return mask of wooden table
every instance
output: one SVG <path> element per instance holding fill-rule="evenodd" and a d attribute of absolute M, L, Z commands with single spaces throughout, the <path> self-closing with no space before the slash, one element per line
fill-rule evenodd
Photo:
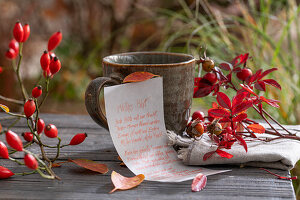
<path fill-rule="evenodd" d="M 110 178 L 111 171 L 114 170 L 125 176 L 133 176 L 133 173 L 129 171 L 126 167 L 119 166 L 118 154 L 117 154 L 108 131 L 100 127 L 91 120 L 89 116 L 80 116 L 47 114 L 41 116 L 46 123 L 53 123 L 58 127 L 60 136 L 65 143 L 70 141 L 71 137 L 75 134 L 81 132 L 86 132 L 89 136 L 83 144 L 76 146 L 63 148 L 61 154 L 60 160 L 63 161 L 69 158 L 83 158 L 90 159 L 107 164 L 110 170 L 107 174 L 101 175 L 81 168 L 72 163 L 65 163 L 61 168 L 54 168 L 55 173 L 60 176 L 63 180 L 49 180 L 41 178 L 38 174 L 23 176 L 17 176 L 0 181 L 0 199 L 116 199 L 120 200 L 131 199 L 182 199 L 186 200 L 193 199 L 265 199 L 295 199 L 293 188 L 291 181 L 281 180 L 277 179 L 263 171 L 256 168 L 241 168 L 233 166 L 211 166 L 212 169 L 232 169 L 232 171 L 208 177 L 207 185 L 203 191 L 195 193 L 191 192 L 191 184 L 192 180 L 179 183 L 164 183 L 145 181 L 139 186 L 133 189 L 125 191 L 118 191 L 112 194 L 107 194 L 113 187 Z M 19 172 L 28 171 L 26 167 L 20 166 L 11 161 L 0 159 L 0 165 L 8 168 L 15 172 Z M 21 133 L 27 131 L 25 121 L 21 121 L 12 130 L 17 133 Z M 289 176 L 289 171 L 271 170 L 283 176 Z M 51 145 L 56 144 L 56 139 L 49 139 L 43 136 L 43 140 L 49 140 Z M 39 149 L 35 145 L 29 149 L 38 154 Z M 55 155 L 55 149 L 50 149 L 49 153 L 50 157 Z M 22 159 L 23 153 L 16 153 L 14 157 Z M 10 121 L 0 121 L 4 127 L 8 125 Z M 0 140 L 4 141 L 4 136 L 0 136 Z"/>

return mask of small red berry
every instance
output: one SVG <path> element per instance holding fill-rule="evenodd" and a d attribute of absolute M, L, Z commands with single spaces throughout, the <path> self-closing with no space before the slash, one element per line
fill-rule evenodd
<path fill-rule="evenodd" d="M 0 142 L 0 157 L 5 158 L 3 159 L 8 159 L 9 157 L 8 150 L 5 144 L 1 141 Z"/>
<path fill-rule="evenodd" d="M 22 141 L 19 136 L 15 133 L 9 130 L 6 133 L 6 140 L 9 146 L 10 146 L 14 149 L 18 151 L 23 151 L 23 146 Z"/>
<path fill-rule="evenodd" d="M 8 169 L 2 166 L 0 166 L 0 179 L 5 179 L 10 177 L 14 175 L 15 174 Z"/>
<path fill-rule="evenodd" d="M 28 99 L 24 105 L 24 112 L 27 118 L 31 117 L 34 113 L 36 109 L 36 107 L 35 102 L 31 99 L 29 99 L 29 101 Z"/>
<path fill-rule="evenodd" d="M 34 88 L 33 88 L 32 92 L 32 96 L 35 98 L 37 98 L 41 96 L 42 92 L 42 86 L 38 85 L 40 86 L 38 86 Z"/>
<path fill-rule="evenodd" d="M 26 23 L 23 27 L 24 34 L 23 37 L 22 42 L 26 42 L 30 34 L 30 26 L 27 24 Z"/>
<path fill-rule="evenodd" d="M 49 124 L 45 127 L 44 131 L 45 135 L 50 138 L 56 138 L 58 134 L 58 131 L 55 125 L 51 124 Z"/>
<path fill-rule="evenodd" d="M 37 133 L 40 134 L 43 132 L 45 125 L 44 121 L 41 119 L 39 119 L 37 123 Z"/>
<path fill-rule="evenodd" d="M 31 169 L 36 170 L 38 167 L 38 163 L 34 156 L 30 154 L 26 154 L 24 157 L 24 162 L 27 167 Z"/>
<path fill-rule="evenodd" d="M 55 33 L 49 38 L 48 43 L 48 51 L 50 51 L 54 49 L 58 46 L 62 39 L 62 33 L 59 31 Z"/>
<path fill-rule="evenodd" d="M 50 61 L 50 54 L 46 51 L 44 51 L 44 52 L 40 59 L 40 64 L 42 69 L 45 70 L 49 69 Z"/>
<path fill-rule="evenodd" d="M 17 22 L 14 27 L 13 32 L 14 38 L 17 40 L 15 41 L 22 42 L 24 34 L 24 31 L 22 26 L 20 22 Z"/>
<path fill-rule="evenodd" d="M 245 81 L 248 77 L 252 75 L 252 71 L 248 68 L 243 68 L 241 71 L 236 74 L 237 78 L 243 81 Z"/>
<path fill-rule="evenodd" d="M 10 48 L 9 48 L 6 53 L 6 55 L 5 53 L 6 58 L 11 59 L 15 59 L 17 57 L 17 53 L 14 49 Z"/>
<path fill-rule="evenodd" d="M 58 72 L 61 68 L 61 64 L 58 58 L 56 57 L 55 56 L 53 60 L 51 60 L 49 68 L 52 75 L 53 75 Z"/>
<path fill-rule="evenodd" d="M 75 135 L 71 140 L 69 144 L 70 145 L 76 145 L 80 144 L 86 139 L 87 135 L 86 133 L 79 133 Z"/>
<path fill-rule="evenodd" d="M 22 133 L 23 138 L 28 142 L 31 142 L 33 139 L 33 134 L 30 132 L 26 132 Z"/>
<path fill-rule="evenodd" d="M 203 79 L 204 79 L 208 81 L 212 84 L 214 84 L 218 81 L 217 76 L 216 74 L 212 72 L 210 72 L 206 73 L 203 77 Z"/>
<path fill-rule="evenodd" d="M 15 51 L 18 55 L 19 51 L 19 43 L 14 39 L 12 39 L 9 44 L 9 48 L 13 48 L 11 49 L 15 50 Z"/>
<path fill-rule="evenodd" d="M 230 134 L 231 132 L 232 134 L 232 128 L 229 126 L 225 128 L 225 131 Z"/>
<path fill-rule="evenodd" d="M 0 66 L 0 75 L 3 71 L 3 67 Z"/>
<path fill-rule="evenodd" d="M 203 121 L 205 116 L 203 112 L 201 111 L 195 111 L 192 116 L 192 120 L 198 120 L 196 119 Z"/>

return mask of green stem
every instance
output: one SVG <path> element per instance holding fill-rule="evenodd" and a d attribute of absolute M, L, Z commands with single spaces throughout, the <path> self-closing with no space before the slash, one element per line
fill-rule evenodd
<path fill-rule="evenodd" d="M 21 175 L 22 176 L 29 175 L 37 173 L 37 170 L 33 170 L 35 171 L 28 172 L 18 173 L 13 173 L 16 175 Z"/>
<path fill-rule="evenodd" d="M 22 91 L 22 94 L 24 102 L 25 102 L 28 97 L 27 91 L 26 90 L 23 84 L 22 80 L 20 76 L 20 67 L 22 60 L 23 56 L 22 51 L 23 47 L 23 43 L 20 43 L 19 52 L 19 59 L 17 67 L 15 72 L 16 72 L 17 77 L 20 87 Z"/>
<path fill-rule="evenodd" d="M 53 161 L 51 162 L 55 162 L 59 156 L 60 152 L 60 150 L 61 138 L 59 137 L 57 137 L 58 141 L 57 148 L 57 153 L 55 158 L 51 160 Z"/>
<path fill-rule="evenodd" d="M 46 82 L 46 91 L 44 92 L 46 92 L 41 102 L 38 107 L 40 108 L 43 104 L 49 93 L 49 84 L 50 80 L 49 77 L 47 77 Z"/>
<path fill-rule="evenodd" d="M 25 103 L 22 101 L 18 100 L 6 97 L 5 97 L 1 95 L 0 94 L 0 99 L 1 99 L 8 102 L 14 103 L 19 105 L 23 105 Z"/>
<path fill-rule="evenodd" d="M 23 163 L 18 160 L 11 157 L 9 157 L 9 161 L 10 160 L 19 164 L 20 165 L 24 165 L 24 163 Z"/>

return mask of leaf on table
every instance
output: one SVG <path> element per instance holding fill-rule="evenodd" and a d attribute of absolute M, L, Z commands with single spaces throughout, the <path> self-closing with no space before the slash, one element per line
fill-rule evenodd
<path fill-rule="evenodd" d="M 2 104 L 0 104 L 0 108 L 5 112 L 8 113 L 9 112 L 9 108 L 6 106 Z"/>
<path fill-rule="evenodd" d="M 204 174 L 200 173 L 198 174 L 197 174 L 193 180 L 191 187 L 192 192 L 198 192 L 200 191 L 205 187 L 207 182 L 207 178 Z"/>
<path fill-rule="evenodd" d="M 84 168 L 88 169 L 92 171 L 98 172 L 102 174 L 106 173 L 108 172 L 108 168 L 107 165 L 99 163 L 96 162 L 91 160 L 85 159 L 73 159 L 75 160 L 69 159 L 69 161 L 74 163 Z"/>
<path fill-rule="evenodd" d="M 118 173 L 114 171 L 113 171 L 111 175 L 111 179 L 115 187 L 114 189 L 109 192 L 110 193 L 112 193 L 116 191 L 117 190 L 127 190 L 135 187 L 141 184 L 143 181 L 145 177 L 143 174 L 140 174 L 136 176 L 128 178 L 129 177 L 125 177 Z"/>
<path fill-rule="evenodd" d="M 130 74 L 124 78 L 123 83 L 135 82 L 139 82 L 144 81 L 150 79 L 154 77 L 156 77 L 159 75 L 155 75 L 151 73 L 147 72 L 135 72 Z"/>
<path fill-rule="evenodd" d="M 249 125 L 246 127 L 256 133 L 265 133 L 265 129 L 262 125 L 258 124 L 253 124 Z"/>
<path fill-rule="evenodd" d="M 2 126 L 0 122 L 0 133 L 2 130 Z"/>

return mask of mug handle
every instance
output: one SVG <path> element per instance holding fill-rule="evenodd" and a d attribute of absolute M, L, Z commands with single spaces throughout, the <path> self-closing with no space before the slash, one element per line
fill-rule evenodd
<path fill-rule="evenodd" d="M 108 77 L 98 77 L 90 82 L 86 90 L 85 95 L 85 105 L 87 110 L 89 114 L 96 123 L 108 130 L 108 125 L 106 117 L 103 111 L 100 106 L 99 97 L 101 90 L 102 89 L 103 89 L 105 85 L 117 85 L 121 83 L 117 81 L 118 80 Z"/>

